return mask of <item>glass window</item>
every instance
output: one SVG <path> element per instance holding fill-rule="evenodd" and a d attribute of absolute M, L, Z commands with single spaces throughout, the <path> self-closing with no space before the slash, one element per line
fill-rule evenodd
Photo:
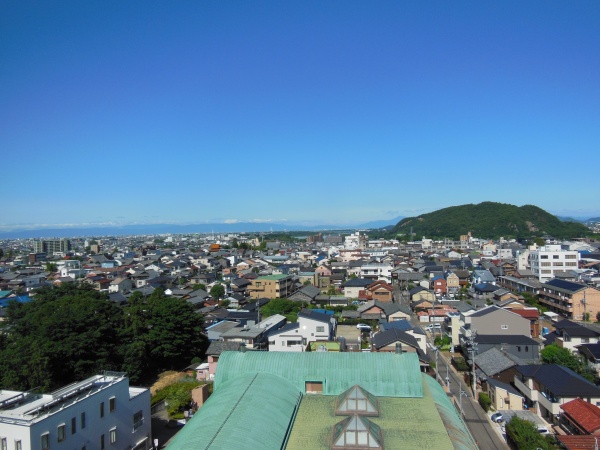
<path fill-rule="evenodd" d="M 100 416 L 101 418 L 104 417 L 104 402 L 101 402 L 100 405 Z"/>
<path fill-rule="evenodd" d="M 109 400 L 109 410 L 110 412 L 114 412 L 116 408 L 116 399 L 115 397 L 111 397 Z"/>
<path fill-rule="evenodd" d="M 316 329 L 317 332 L 324 332 L 324 326 L 317 326 Z"/>
<path fill-rule="evenodd" d="M 105 448 L 105 436 L 103 433 L 100 437 L 100 450 L 104 450 Z"/>
<path fill-rule="evenodd" d="M 133 430 L 135 431 L 144 425 L 143 424 L 144 419 L 143 416 L 143 410 L 142 412 L 141 410 L 134 414 L 133 419 Z"/>
<path fill-rule="evenodd" d="M 7 450 L 7 438 L 0 438 L 0 449 L 3 450 Z"/>
<path fill-rule="evenodd" d="M 76 432 L 76 417 L 73 417 L 71 420 L 71 434 L 75 434 Z"/>
<path fill-rule="evenodd" d="M 80 425 L 83 430 L 86 426 L 86 413 L 84 412 L 82 412 L 80 416 L 80 420 L 81 424 Z"/>
<path fill-rule="evenodd" d="M 57 427 L 57 441 L 60 442 L 64 441 L 66 437 L 66 428 L 65 424 L 62 424 Z"/>
<path fill-rule="evenodd" d="M 41 449 L 44 450 L 49 450 L 49 441 L 50 443 L 49 434 L 47 433 L 42 435 L 41 436 Z"/>
<path fill-rule="evenodd" d="M 112 428 L 114 429 L 111 429 L 109 433 L 111 434 L 109 436 L 110 444 L 112 444 L 116 443 L 117 436 L 117 432 L 116 428 Z"/>
<path fill-rule="evenodd" d="M 16 442 L 15 440 L 15 450 L 22 450 L 22 444 L 21 440 L 17 440 Z"/>

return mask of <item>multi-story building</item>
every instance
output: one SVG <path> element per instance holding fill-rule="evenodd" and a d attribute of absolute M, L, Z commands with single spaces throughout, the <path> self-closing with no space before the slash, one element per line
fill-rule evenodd
<path fill-rule="evenodd" d="M 589 286 L 585 284 L 576 283 L 560 279 L 554 279 L 542 284 L 542 287 L 539 292 L 539 302 L 553 312 L 561 314 L 564 317 L 571 319 L 582 319 L 584 315 L 589 314 L 589 317 L 595 320 L 598 312 L 600 312 L 600 290 Z"/>
<path fill-rule="evenodd" d="M 129 448 L 135 450 L 152 448 L 151 427 L 150 394 L 149 389 L 130 387 L 128 379 L 124 374 L 107 372 L 67 386 L 48 394 L 0 390 L 0 448 L 5 449 L 52 450 Z"/>
<path fill-rule="evenodd" d="M 272 275 L 255 278 L 248 287 L 248 291 L 252 299 L 267 298 L 286 298 L 294 292 L 295 288 L 294 278 L 289 275 Z"/>
<path fill-rule="evenodd" d="M 64 254 L 71 250 L 71 244 L 69 239 L 61 238 L 63 239 L 42 240 L 34 241 L 33 244 L 34 253 L 45 253 L 48 255 L 52 255 L 55 253 L 62 253 Z"/>
<path fill-rule="evenodd" d="M 544 282 L 555 277 L 555 273 L 562 272 L 578 268 L 579 258 L 579 252 L 563 250 L 560 245 L 546 245 L 534 250 L 530 251 L 529 257 L 530 267 L 531 271 L 538 277 L 539 281 Z"/>

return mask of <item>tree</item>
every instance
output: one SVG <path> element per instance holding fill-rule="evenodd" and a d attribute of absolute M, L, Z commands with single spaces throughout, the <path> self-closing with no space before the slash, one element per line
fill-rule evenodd
<path fill-rule="evenodd" d="M 46 262 L 46 271 L 51 272 L 56 272 L 57 270 L 57 265 L 56 263 L 52 263 L 48 262 L 47 264 Z"/>
<path fill-rule="evenodd" d="M 518 416 L 514 416 L 506 425 L 506 430 L 508 441 L 514 444 L 511 448 L 527 450 L 543 449 L 543 450 L 555 448 L 550 441 L 539 433 L 535 424 L 529 421 L 522 419 Z"/>
<path fill-rule="evenodd" d="M 327 292 L 327 295 L 336 295 L 337 293 L 337 291 L 335 285 L 329 285 Z"/>
<path fill-rule="evenodd" d="M 209 293 L 213 299 L 217 300 L 225 296 L 225 289 L 223 285 L 219 283 L 217 283 L 211 288 Z"/>
<path fill-rule="evenodd" d="M 117 305 L 107 299 L 106 295 L 94 290 L 90 286 L 66 283 L 60 286 L 40 289 L 32 302 L 24 304 L 14 303 L 9 306 L 7 320 L 11 330 L 4 348 L 0 353 L 0 384 L 14 389 L 30 389 L 36 387 L 45 390 L 83 379 L 102 370 L 119 370 L 121 363 L 119 347 L 121 343 L 117 330 L 122 330 L 122 315 Z"/>

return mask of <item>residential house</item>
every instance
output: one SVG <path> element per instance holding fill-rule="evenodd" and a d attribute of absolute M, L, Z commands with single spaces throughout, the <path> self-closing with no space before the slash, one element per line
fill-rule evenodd
<path fill-rule="evenodd" d="M 268 333 L 268 345 L 269 351 L 292 351 L 299 352 L 304 351 L 310 342 L 321 341 L 332 341 L 335 331 L 335 319 L 330 315 L 318 312 L 308 309 L 304 309 L 298 313 L 298 319 L 297 323 L 291 323 Z"/>
<path fill-rule="evenodd" d="M 445 274 L 446 288 L 446 292 L 453 295 L 457 294 L 460 289 L 460 280 L 458 276 L 454 273 L 450 271 L 446 271 Z"/>
<path fill-rule="evenodd" d="M 240 347 L 240 343 L 231 341 L 232 342 L 220 341 L 214 341 L 210 343 L 208 348 L 206 352 L 207 360 L 209 367 L 209 372 L 208 379 L 213 380 L 215 376 L 219 359 L 222 353 L 226 351 L 237 351 Z"/>
<path fill-rule="evenodd" d="M 436 276 L 432 278 L 431 283 L 431 288 L 437 296 L 443 296 L 446 294 L 447 290 L 447 285 L 446 280 L 442 277 L 444 276 Z"/>
<path fill-rule="evenodd" d="M 289 301 L 290 300 L 309 303 L 314 303 L 317 296 L 321 295 L 321 291 L 319 288 L 312 285 L 306 285 L 301 288 L 288 297 Z"/>
<path fill-rule="evenodd" d="M 560 347 L 569 349 L 572 352 L 577 352 L 577 348 L 583 344 L 595 344 L 599 342 L 600 338 L 600 333 L 593 329 L 567 319 L 556 322 L 554 331 L 545 336 L 544 344 L 547 345 L 554 343 Z"/>
<path fill-rule="evenodd" d="M 560 427 L 572 435 L 591 435 L 600 437 L 600 408 L 596 405 L 590 403 L 579 398 L 576 398 L 559 406 L 562 412 L 559 418 Z M 592 443 L 596 444 L 597 440 Z"/>
<path fill-rule="evenodd" d="M 521 335 L 531 337 L 529 320 L 522 317 L 514 312 L 508 311 L 495 305 L 492 305 L 476 311 L 465 313 L 461 317 L 464 329 L 469 335 L 472 330 L 476 330 L 478 335 Z"/>
<path fill-rule="evenodd" d="M 369 279 L 357 278 L 351 278 L 343 284 L 343 292 L 345 297 L 352 299 L 358 299 L 361 291 L 364 291 L 367 287 L 373 283 L 373 281 Z"/>
<path fill-rule="evenodd" d="M 499 350 L 518 364 L 537 364 L 540 360 L 540 343 L 530 337 L 523 335 L 492 335 L 476 334 L 474 341 L 477 346 L 476 354 L 482 354 L 494 348 Z M 510 381 L 505 379 L 501 381 Z"/>
<path fill-rule="evenodd" d="M 492 406 L 496 411 L 501 410 L 506 410 L 519 411 L 524 409 L 524 405 L 525 397 L 515 388 L 510 383 L 506 383 L 492 378 L 487 380 L 487 393 L 490 398 Z"/>
<path fill-rule="evenodd" d="M 376 300 L 384 302 L 394 302 L 394 288 L 392 285 L 385 282 L 381 280 L 378 280 L 366 287 L 364 292 L 364 296 L 359 296 L 360 299 L 364 298 L 368 300 Z"/>
<path fill-rule="evenodd" d="M 528 408 L 535 412 L 541 417 L 552 423 L 556 422 L 561 411 L 560 406 L 569 402 L 579 397 L 583 400 L 594 405 L 600 405 L 600 389 L 570 369 L 556 364 L 544 364 L 540 365 L 527 365 L 517 366 L 518 373 L 514 378 L 514 385 L 525 397 Z"/>
<path fill-rule="evenodd" d="M 417 353 L 423 371 L 426 371 L 429 366 L 430 359 L 422 349 L 415 336 L 404 331 L 402 331 L 396 328 L 392 328 L 387 330 L 376 333 L 371 340 L 371 352 L 388 352 Z"/>
<path fill-rule="evenodd" d="M 129 293 L 133 288 L 132 282 L 129 278 L 125 277 L 119 277 L 111 280 L 108 290 L 109 293 L 115 293 L 119 292 L 125 294 Z"/>

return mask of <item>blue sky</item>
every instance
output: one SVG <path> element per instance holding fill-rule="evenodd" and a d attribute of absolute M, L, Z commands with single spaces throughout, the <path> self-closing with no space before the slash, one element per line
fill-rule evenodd
<path fill-rule="evenodd" d="M 534 204 L 556 214 L 583 217 L 600 215 L 596 174 L 600 158 L 600 1 L 473 1 L 469 2 L 335 1 L 173 1 L 31 2 L 20 0 L 0 3 L 0 141 L 2 170 L 0 228 L 112 223 L 187 223 L 239 221 L 340 224 L 414 215 L 444 207 L 490 200 L 519 205 Z"/>

